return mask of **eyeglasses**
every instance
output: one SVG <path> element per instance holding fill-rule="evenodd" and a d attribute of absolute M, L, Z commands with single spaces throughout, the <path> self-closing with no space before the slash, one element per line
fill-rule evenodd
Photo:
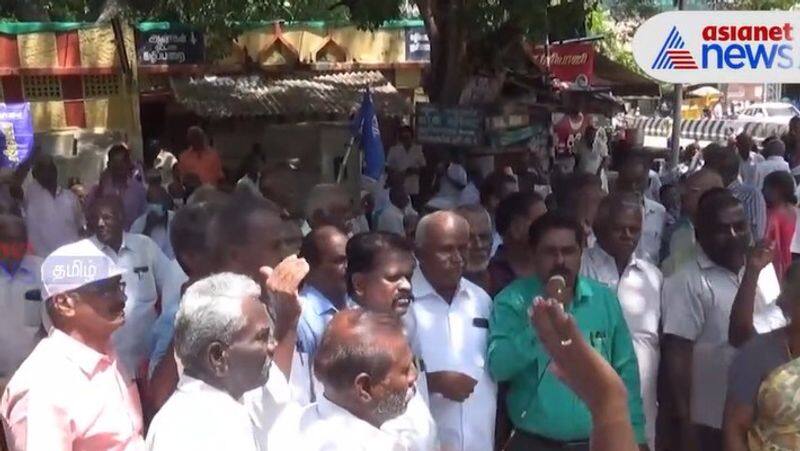
<path fill-rule="evenodd" d="M 99 296 L 117 294 L 125 292 L 126 286 L 125 282 L 120 281 L 116 283 L 104 282 L 95 283 L 83 286 L 78 289 L 78 291 Z"/>

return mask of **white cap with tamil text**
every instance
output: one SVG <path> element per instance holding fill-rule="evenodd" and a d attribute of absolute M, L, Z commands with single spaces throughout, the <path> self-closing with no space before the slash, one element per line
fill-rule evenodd
<path fill-rule="evenodd" d="M 43 299 L 48 299 L 56 295 L 71 291 L 89 284 L 121 275 L 127 270 L 119 266 L 109 257 L 105 254 L 91 241 L 87 239 L 79 241 L 60 247 L 47 256 L 43 263 L 41 268 L 43 295 Z"/>

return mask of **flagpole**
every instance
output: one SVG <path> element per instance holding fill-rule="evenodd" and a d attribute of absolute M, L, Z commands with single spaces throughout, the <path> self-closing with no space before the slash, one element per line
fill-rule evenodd
<path fill-rule="evenodd" d="M 341 184 L 352 150 L 354 146 L 355 141 L 355 137 L 352 135 L 347 146 L 347 149 L 345 154 L 337 176 L 336 183 Z"/>

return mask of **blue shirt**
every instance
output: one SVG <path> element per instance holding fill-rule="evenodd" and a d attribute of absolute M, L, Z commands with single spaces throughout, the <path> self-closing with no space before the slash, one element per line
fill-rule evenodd
<path fill-rule="evenodd" d="M 315 354 L 316 349 L 329 322 L 335 314 L 339 311 L 331 301 L 318 290 L 309 284 L 305 284 L 298 294 L 299 301 L 302 311 L 298 324 L 298 346 L 300 351 L 306 353 L 312 358 Z M 347 303 L 348 307 L 352 303 L 348 299 Z"/>
<path fill-rule="evenodd" d="M 151 376 L 158 363 L 161 361 L 168 351 L 174 336 L 174 321 L 180 306 L 181 296 L 181 289 L 184 283 L 188 281 L 188 277 L 177 262 L 178 261 L 172 260 L 172 271 L 173 275 L 163 290 L 160 315 L 154 324 L 151 334 L 151 347 L 149 367 L 149 373 Z"/>

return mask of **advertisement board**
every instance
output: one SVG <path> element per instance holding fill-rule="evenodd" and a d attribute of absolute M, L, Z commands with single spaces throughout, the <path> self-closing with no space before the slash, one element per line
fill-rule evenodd
<path fill-rule="evenodd" d="M 705 11 L 674 11 L 659 14 L 644 22 L 637 30 L 632 45 L 634 58 L 643 71 L 657 80 L 672 83 L 800 83 L 800 11 L 714 11 L 712 15 Z"/>

